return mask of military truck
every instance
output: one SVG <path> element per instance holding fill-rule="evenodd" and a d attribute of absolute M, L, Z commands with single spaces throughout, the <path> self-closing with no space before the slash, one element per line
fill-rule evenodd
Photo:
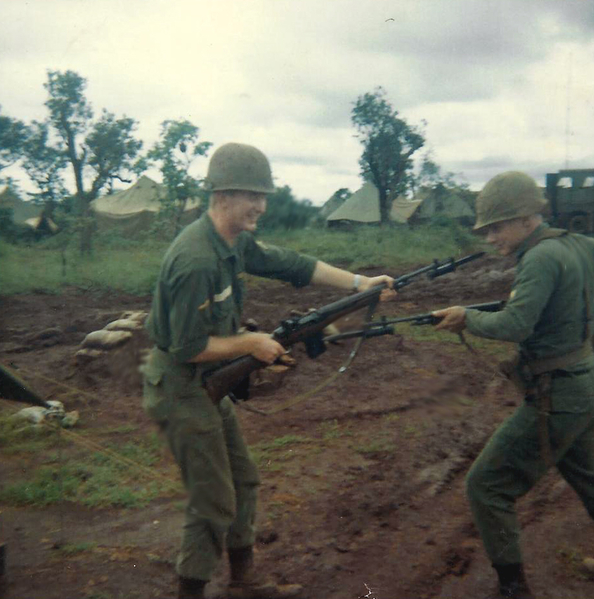
<path fill-rule="evenodd" d="M 594 234 L 594 169 L 565 169 L 555 173 L 546 174 L 546 196 L 550 203 L 551 212 L 550 219 L 552 225 L 574 232 L 588 234 Z"/>

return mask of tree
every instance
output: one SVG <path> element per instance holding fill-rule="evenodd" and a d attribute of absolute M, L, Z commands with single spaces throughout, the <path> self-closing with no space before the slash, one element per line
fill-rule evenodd
<path fill-rule="evenodd" d="M 93 123 L 93 111 L 85 96 L 86 80 L 73 71 L 48 71 L 48 81 L 44 85 L 50 97 L 45 104 L 50 112 L 50 121 L 61 140 L 62 151 L 72 167 L 76 189 L 76 208 L 80 220 L 81 238 L 80 248 L 83 253 L 91 251 L 93 224 L 90 203 L 97 198 L 102 189 L 117 179 L 126 182 L 132 181 L 128 177 L 131 173 L 138 174 L 144 166 L 141 161 L 134 162 L 142 146 L 142 142 L 135 139 L 133 133 L 136 127 L 136 121 L 126 117 L 116 119 L 114 115 L 104 110 L 99 120 Z M 90 177 L 90 189 L 86 191 L 85 182 Z"/>
<path fill-rule="evenodd" d="M 22 167 L 35 186 L 37 191 L 30 194 L 36 202 L 44 204 L 44 211 L 46 216 L 51 216 L 56 203 L 67 193 L 63 183 L 62 172 L 67 165 L 67 160 L 61 145 L 53 146 L 48 142 L 49 132 L 49 123 L 33 121 L 27 130 L 26 140 L 23 145 L 22 154 Z"/>
<path fill-rule="evenodd" d="M 267 209 L 265 213 L 259 220 L 259 228 L 268 230 L 281 228 L 287 230 L 303 228 L 307 225 L 318 212 L 319 208 L 313 206 L 310 200 L 297 200 L 289 186 L 285 186 L 276 189 L 274 193 L 268 196 Z"/>
<path fill-rule="evenodd" d="M 401 119 L 388 101 L 384 90 L 379 86 L 375 92 L 359 96 L 351 113 L 351 119 L 364 150 L 359 161 L 362 176 L 376 186 L 379 192 L 380 223 L 383 226 L 389 223 L 392 200 L 397 196 L 405 193 L 409 187 L 413 165 L 411 156 L 424 145 L 424 136 Z"/>
<path fill-rule="evenodd" d="M 22 148 L 26 135 L 26 126 L 19 120 L 6 116 L 0 114 L 0 171 L 12 165 L 20 158 Z"/>
<path fill-rule="evenodd" d="M 148 153 L 147 158 L 152 161 L 159 163 L 164 185 L 167 190 L 167 194 L 161 201 L 162 205 L 158 219 L 161 227 L 170 228 L 170 232 L 175 236 L 181 228 L 181 219 L 190 198 L 202 198 L 205 202 L 206 195 L 203 188 L 203 179 L 194 178 L 189 174 L 189 170 L 194 160 L 199 156 L 205 156 L 212 145 L 212 142 L 199 142 L 199 128 L 188 121 L 181 120 L 166 120 L 161 125 L 161 138 Z"/>

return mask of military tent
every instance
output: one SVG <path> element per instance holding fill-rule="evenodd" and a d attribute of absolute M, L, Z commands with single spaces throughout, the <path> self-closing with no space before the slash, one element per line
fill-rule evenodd
<path fill-rule="evenodd" d="M 440 216 L 449 218 L 467 224 L 473 223 L 474 217 L 474 212 L 471 206 L 460 194 L 453 190 L 442 185 L 439 185 L 434 188 L 421 188 L 419 192 L 415 195 L 415 199 L 420 200 L 420 205 L 411 219 L 411 223 L 417 224 L 430 222 L 433 219 Z"/>
<path fill-rule="evenodd" d="M 34 203 L 30 201 L 23 201 L 11 187 L 7 186 L 0 193 L 0 210 L 8 210 L 13 223 L 24 228 L 26 232 L 27 227 L 37 234 L 56 233 L 59 229 L 52 219 L 44 214 L 43 206 Z"/>
<path fill-rule="evenodd" d="M 344 197 L 337 196 L 335 193 L 320 207 L 317 218 L 324 220 L 341 206 L 346 200 Z"/>
<path fill-rule="evenodd" d="M 380 222 L 379 199 L 379 192 L 375 186 L 369 182 L 365 182 L 363 186 L 349 198 L 338 208 L 327 217 L 327 226 L 333 226 L 343 223 L 352 223 L 377 224 Z M 390 217 L 393 222 L 406 223 L 421 203 L 420 202 L 399 197 L 393 202 Z"/>
<path fill-rule="evenodd" d="M 39 217 L 42 211 L 42 207 L 33 203 L 22 200 L 14 190 L 11 187 L 7 186 L 0 192 L 0 209 L 7 209 L 11 211 L 12 219 L 15 224 L 26 224 L 27 220 Z"/>
<path fill-rule="evenodd" d="M 95 215 L 99 231 L 116 231 L 125 237 L 134 237 L 140 233 L 150 230 L 161 207 L 161 199 L 165 197 L 167 192 L 164 186 L 143 175 L 138 179 L 136 183 L 127 189 L 97 198 L 92 205 Z M 187 203 L 180 223 L 185 226 L 197 218 L 201 211 L 200 198 L 190 198 Z"/>

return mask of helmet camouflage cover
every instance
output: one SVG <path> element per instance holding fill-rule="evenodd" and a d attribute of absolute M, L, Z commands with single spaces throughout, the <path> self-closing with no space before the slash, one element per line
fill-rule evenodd
<path fill-rule="evenodd" d="M 476 212 L 477 216 L 474 230 L 478 230 L 498 222 L 540 213 L 546 207 L 546 201 L 535 180 L 524 173 L 517 171 L 509 171 L 500 174 L 490 179 L 478 196 L 476 202 Z"/>
<path fill-rule="evenodd" d="M 250 145 L 232 142 L 222 145 L 215 151 L 210 160 L 206 180 L 207 189 L 214 191 L 235 190 L 250 191 L 260 193 L 271 193 L 275 191 L 269 162 L 265 155 L 258 149 Z"/>

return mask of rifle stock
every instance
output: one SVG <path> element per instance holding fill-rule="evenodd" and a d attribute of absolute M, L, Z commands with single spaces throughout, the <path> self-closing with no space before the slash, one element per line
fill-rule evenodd
<path fill-rule="evenodd" d="M 299 342 L 305 342 L 309 357 L 315 358 L 326 350 L 320 335 L 323 329 L 342 317 L 379 301 L 380 294 L 386 286 L 382 284 L 367 290 L 339 300 L 303 316 L 290 318 L 282 321 L 279 327 L 272 333 L 272 337 L 287 349 Z M 234 359 L 211 371 L 204 372 L 202 376 L 204 386 L 213 402 L 217 403 L 232 391 L 239 382 L 255 371 L 268 365 L 250 355 Z"/>

